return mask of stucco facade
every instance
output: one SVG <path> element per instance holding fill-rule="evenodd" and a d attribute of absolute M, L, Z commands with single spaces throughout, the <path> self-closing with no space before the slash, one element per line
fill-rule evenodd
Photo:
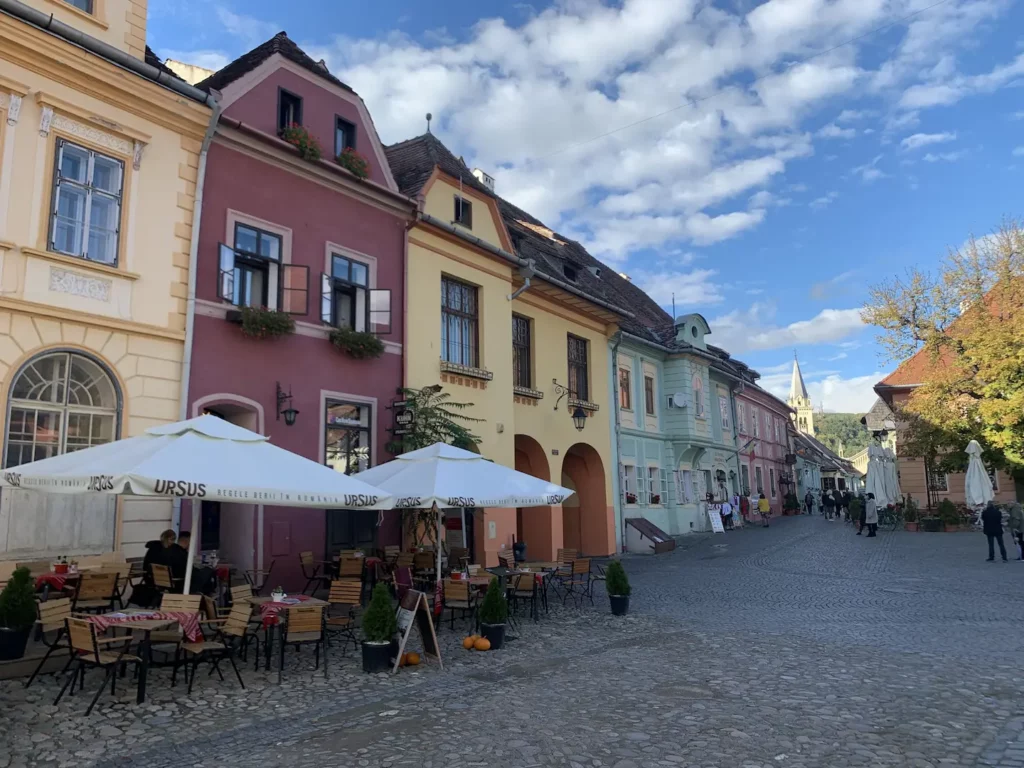
<path fill-rule="evenodd" d="M 397 177 L 411 179 L 409 190 L 418 197 L 424 215 L 408 234 L 408 275 L 409 291 L 406 310 L 405 382 L 414 388 L 441 384 L 454 401 L 474 404 L 465 413 L 482 421 L 468 426 L 480 437 L 479 451 L 484 457 L 576 490 L 576 494 L 560 506 L 517 509 L 478 509 L 471 516 L 470 545 L 477 562 L 496 564 L 498 552 L 519 540 L 527 543 L 529 559 L 551 560 L 563 546 L 591 555 L 608 555 L 617 549 L 614 515 L 609 387 L 606 374 L 610 366 L 608 339 L 614 332 L 616 315 L 534 275 L 526 288 L 518 267 L 519 255 L 533 237 L 546 237 L 523 225 L 520 214 L 471 178 L 467 169 L 431 135 L 387 148 L 388 156 Z M 570 347 L 584 354 L 576 375 L 588 391 L 561 396 L 557 386 L 571 388 L 568 357 Z M 587 413 L 584 429 L 578 432 L 570 416 L 578 405 Z M 458 214 L 457 199 L 467 202 L 472 217 L 453 222 L 453 208 Z M 519 330 L 517 351 L 513 342 L 514 317 Z"/>
<path fill-rule="evenodd" d="M 787 463 L 787 455 L 791 454 L 789 427 L 792 416 L 792 410 L 780 400 L 756 385 L 748 384 L 737 395 L 736 405 L 738 430 L 741 442 L 740 459 L 741 488 L 749 489 L 750 495 L 756 497 L 762 492 L 770 503 L 773 514 L 782 513 L 784 496 L 791 488 L 793 481 L 792 465 Z"/>
<path fill-rule="evenodd" d="M 191 232 L 201 144 L 211 109 L 6 14 L 0 14 L 0 375 L 5 407 L 0 414 L 5 436 L 4 467 L 121 437 L 137 435 L 147 428 L 178 418 Z M 172 502 L 66 498 L 5 490 L 0 501 L 0 557 L 13 559 L 122 549 L 127 556 L 141 556 L 143 543 L 171 524 Z M 140 59 L 145 55 L 145 4 L 123 0 L 101 0 L 93 19 L 65 4 L 38 1 L 31 4 Z M 92 218 L 81 218 L 87 204 Z"/>
<path fill-rule="evenodd" d="M 366 109 L 358 95 L 302 65 L 304 54 L 282 34 L 243 57 L 245 72 L 233 63 L 201 85 L 218 90 L 224 110 L 209 156 L 199 240 L 195 332 L 189 391 L 190 416 L 209 411 L 267 436 L 276 445 L 351 475 L 385 460 L 392 414 L 386 409 L 402 385 L 405 287 L 405 232 L 415 204 L 397 192 Z M 319 561 L 342 550 L 400 543 L 399 513 L 204 503 L 202 508 L 202 545 L 241 568 L 273 568 L 274 581 L 292 589 L 304 586 L 298 554 L 310 550 Z M 301 159 L 296 150 L 276 137 L 281 92 L 299 100 L 301 122 L 326 150 L 320 162 Z M 243 305 L 289 312 L 295 323 L 295 332 L 273 340 L 246 337 L 234 319 Z M 329 333 L 339 326 L 375 333 L 385 346 L 379 358 L 356 359 L 330 344 Z M 369 162 L 369 180 L 361 181 L 329 159 L 337 118 L 345 122 L 347 138 Z M 368 313 L 380 298 L 388 300 L 389 313 Z M 287 407 L 299 411 L 292 426 L 278 413 Z M 233 253 L 231 271 L 225 266 L 222 243 Z"/>

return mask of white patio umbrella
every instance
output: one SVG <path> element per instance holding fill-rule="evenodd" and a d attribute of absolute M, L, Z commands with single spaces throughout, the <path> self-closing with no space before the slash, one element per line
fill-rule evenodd
<path fill-rule="evenodd" d="M 990 501 L 994 499 L 994 493 L 989 475 L 981 459 L 982 448 L 976 440 L 971 440 L 966 449 L 969 459 L 965 480 L 965 499 L 968 506 L 977 509 L 984 507 Z"/>
<path fill-rule="evenodd" d="M 442 443 L 436 444 L 401 455 L 391 461 L 356 474 L 355 478 L 376 487 L 393 496 L 392 502 L 395 509 L 473 507 L 521 507 L 559 505 L 572 494 L 571 490 L 490 461 L 477 454 Z M 438 544 L 437 549 L 437 576 L 441 574 L 441 514 L 437 513 Z"/>
<path fill-rule="evenodd" d="M 868 455 L 869 459 L 865 484 L 865 492 L 873 495 L 877 505 L 884 506 L 888 503 L 887 498 L 887 491 L 885 481 L 885 467 L 882 450 L 879 446 L 871 445 L 868 448 Z"/>
<path fill-rule="evenodd" d="M 889 448 L 882 448 L 885 470 L 884 477 L 887 495 L 887 503 L 895 504 L 901 500 L 902 496 L 900 487 L 895 453 Z"/>
<path fill-rule="evenodd" d="M 192 419 L 147 429 L 144 434 L 22 465 L 2 473 L 0 485 L 63 494 L 106 494 L 264 504 L 279 506 L 360 509 L 391 509 L 391 494 L 269 443 L 269 439 L 209 414 Z M 197 536 L 191 538 L 184 590 L 189 590 Z M 192 530 L 198 531 L 200 504 L 192 503 Z"/>

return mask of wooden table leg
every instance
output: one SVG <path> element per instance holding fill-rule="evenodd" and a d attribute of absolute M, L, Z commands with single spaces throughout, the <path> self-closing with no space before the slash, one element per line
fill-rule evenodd
<path fill-rule="evenodd" d="M 266 671 L 270 671 L 271 659 L 272 655 L 273 625 L 268 623 L 265 627 L 265 654 L 266 660 L 265 667 Z"/>

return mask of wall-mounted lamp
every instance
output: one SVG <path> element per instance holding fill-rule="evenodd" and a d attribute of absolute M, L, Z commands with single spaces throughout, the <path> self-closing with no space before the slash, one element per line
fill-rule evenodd
<path fill-rule="evenodd" d="M 567 395 L 570 399 L 570 403 L 577 395 L 569 388 L 558 383 L 556 379 L 552 379 L 555 392 L 558 396 L 554 405 L 554 409 L 557 410 L 560 403 Z M 575 427 L 578 431 L 582 431 L 586 425 L 587 419 L 587 415 L 583 408 L 577 404 L 571 410 L 571 417 Z"/>
<path fill-rule="evenodd" d="M 587 417 L 586 413 L 580 406 L 576 406 L 572 414 L 572 419 L 577 430 L 582 431 L 586 425 Z"/>
<path fill-rule="evenodd" d="M 299 411 L 291 406 L 292 396 L 290 389 L 286 394 L 283 390 L 279 382 L 276 382 L 276 389 L 277 420 L 280 420 L 283 414 L 286 425 L 290 426 L 294 425 Z M 289 407 L 282 409 L 282 404 L 288 403 Z"/>

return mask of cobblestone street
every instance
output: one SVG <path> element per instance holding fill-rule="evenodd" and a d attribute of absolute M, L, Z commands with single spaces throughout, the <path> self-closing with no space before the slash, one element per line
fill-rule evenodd
<path fill-rule="evenodd" d="M 246 672 L 247 692 L 212 678 L 201 680 L 191 700 L 167 687 L 163 672 L 154 676 L 152 702 L 139 711 L 129 696 L 102 699 L 90 720 L 71 713 L 85 702 L 78 696 L 54 709 L 51 678 L 25 691 L 13 680 L 0 684 L 0 766 L 276 766 L 281 765 L 396 766 L 700 766 L 706 768 L 889 766 L 1024 766 L 1024 674 L 1021 670 L 1024 563 L 986 564 L 981 534 L 881 534 L 876 540 L 855 536 L 850 526 L 802 517 L 777 520 L 772 526 L 688 539 L 676 552 L 655 558 L 625 558 L 634 588 L 630 617 L 611 618 L 603 593 L 587 609 L 556 609 L 536 627 L 525 622 L 518 640 L 496 654 L 462 652 L 459 633 L 443 632 L 446 669 L 403 670 L 396 678 L 361 675 L 351 661 L 333 663 L 330 681 L 308 668 L 291 668 L 283 687 L 261 673 Z"/>

